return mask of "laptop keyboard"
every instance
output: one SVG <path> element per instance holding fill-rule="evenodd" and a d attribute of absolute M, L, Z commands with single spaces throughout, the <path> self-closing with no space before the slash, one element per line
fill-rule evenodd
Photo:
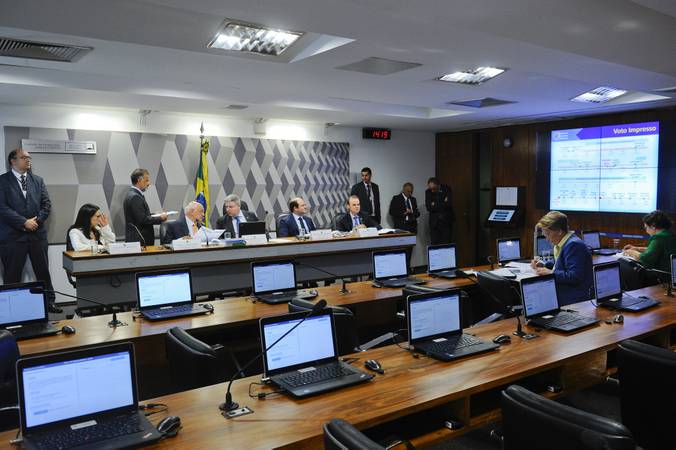
<path fill-rule="evenodd" d="M 179 316 L 192 313 L 194 308 L 194 304 L 187 304 L 185 305 L 177 306 L 170 309 L 161 309 L 147 310 L 143 312 L 145 316 L 154 317 L 168 317 Z"/>
<path fill-rule="evenodd" d="M 426 345 L 428 351 L 432 351 L 436 352 L 443 353 L 450 349 L 456 349 L 484 343 L 481 340 L 473 336 L 467 334 L 463 334 L 457 338 L 451 338 L 444 341 L 436 342 L 431 342 Z"/>
<path fill-rule="evenodd" d="M 96 425 L 74 430 L 70 428 L 64 430 L 52 431 L 43 435 L 37 435 L 32 438 L 38 448 L 43 449 L 65 449 L 110 439 L 139 432 L 143 429 L 141 425 L 139 416 L 136 414 L 118 417 L 98 423 Z"/>
<path fill-rule="evenodd" d="M 298 371 L 281 378 L 284 382 L 295 388 L 301 386 L 308 385 L 341 377 L 351 375 L 355 373 L 339 364 L 328 364 L 330 365 L 319 366 L 312 370 L 301 372 Z"/>
<path fill-rule="evenodd" d="M 561 312 L 554 317 L 550 319 L 539 319 L 547 326 L 561 326 L 577 320 L 581 319 L 581 317 L 575 314 L 565 313 L 566 312 Z"/>
<path fill-rule="evenodd" d="M 25 325 L 20 328 L 12 329 L 8 330 L 16 337 L 30 336 L 41 333 L 46 330 L 48 326 L 41 323 L 42 324 Z"/>

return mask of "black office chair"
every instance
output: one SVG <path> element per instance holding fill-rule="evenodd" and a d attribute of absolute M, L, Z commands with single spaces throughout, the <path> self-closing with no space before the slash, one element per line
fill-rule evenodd
<path fill-rule="evenodd" d="M 16 385 L 16 362 L 20 356 L 19 348 L 14 337 L 9 331 L 0 329 L 0 408 L 10 407 L 18 404 Z M 0 431 L 16 428 L 19 426 L 18 409 L 16 410 L 10 410 L 0 411 Z"/>
<path fill-rule="evenodd" d="M 351 424 L 341 419 L 333 419 L 323 425 L 324 437 L 324 446 L 325 450 L 386 450 L 394 448 L 401 445 L 408 449 L 413 449 L 413 447 L 408 441 L 400 440 L 396 440 L 385 445 L 382 445 L 370 439 Z"/>
<path fill-rule="evenodd" d="M 173 220 L 171 221 L 165 221 L 160 224 L 159 229 L 159 233 L 160 243 L 164 245 L 166 237 L 167 231 L 167 229 L 169 222 L 174 222 Z M 166 242 L 168 244 L 172 242 Z"/>
<path fill-rule="evenodd" d="M 620 277 L 622 286 L 622 289 L 627 291 L 639 289 L 647 285 L 645 269 L 640 263 L 626 258 L 620 258 L 618 259 L 620 270 Z"/>
<path fill-rule="evenodd" d="M 337 230 L 338 228 L 338 222 L 339 222 L 345 217 L 346 213 L 340 212 L 342 213 L 337 213 L 333 218 L 331 224 L 331 226 L 333 230 Z"/>
<path fill-rule="evenodd" d="M 284 213 L 277 216 L 276 225 L 275 223 L 277 232 L 279 231 L 281 221 L 290 215 L 289 213 Z"/>
<path fill-rule="evenodd" d="M 515 316 L 514 307 L 520 307 L 521 303 L 520 298 L 515 287 L 510 280 L 486 271 L 477 272 L 477 282 L 479 289 L 485 293 L 491 301 L 482 305 L 486 312 L 490 312 L 492 314 L 478 323 L 485 323 L 503 319 Z"/>
<path fill-rule="evenodd" d="M 676 378 L 676 353 L 666 349 L 635 341 L 629 340 L 619 344 L 618 355 L 618 376 L 620 384 L 621 415 L 622 421 L 634 434 L 637 444 L 646 449 L 673 448 L 676 434 L 671 429 L 676 418 L 676 390 L 673 385 Z"/>
<path fill-rule="evenodd" d="M 584 450 L 634 450 L 636 446 L 631 433 L 624 425 L 609 419 L 579 410 L 543 397 L 517 385 L 512 385 L 502 392 L 502 437 L 504 450 L 518 449 L 539 450 Z"/>
<path fill-rule="evenodd" d="M 354 353 L 357 346 L 359 346 L 359 341 L 356 326 L 356 321 L 353 313 L 349 308 L 338 306 L 329 306 L 326 308 L 331 309 L 336 329 L 337 341 L 339 355 Z M 288 303 L 288 308 L 289 312 L 305 312 L 309 311 L 314 307 L 314 303 L 306 300 L 299 299 L 295 299 Z"/>
<path fill-rule="evenodd" d="M 169 363 L 171 376 L 174 387 L 177 391 L 183 391 L 222 382 L 228 379 L 227 366 L 223 353 L 229 353 L 235 364 L 237 372 L 241 369 L 230 351 L 221 345 L 210 346 L 195 338 L 179 327 L 172 327 L 165 335 L 166 350 Z"/>

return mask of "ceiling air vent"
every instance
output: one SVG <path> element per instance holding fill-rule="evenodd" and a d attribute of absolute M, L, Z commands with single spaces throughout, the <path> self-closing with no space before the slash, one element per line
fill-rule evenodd
<path fill-rule="evenodd" d="M 0 57 L 7 57 L 24 58 L 53 61 L 66 62 L 75 62 L 93 49 L 90 47 L 71 46 L 59 44 L 29 41 L 10 38 L 0 37 Z"/>
<path fill-rule="evenodd" d="M 423 64 L 416 63 L 393 60 L 375 57 L 371 57 L 353 63 L 341 66 L 337 66 L 336 69 L 359 72 L 376 75 L 387 75 L 401 71 L 421 66 Z"/>
<path fill-rule="evenodd" d="M 503 105 L 507 104 L 516 103 L 514 101 L 504 100 L 489 97 L 485 97 L 476 99 L 463 101 L 454 101 L 448 102 L 448 104 L 464 106 L 478 108 Z"/>
<path fill-rule="evenodd" d="M 248 105 L 233 104 L 227 105 L 229 106 L 224 107 L 224 109 L 231 110 L 243 110 L 248 108 Z"/>

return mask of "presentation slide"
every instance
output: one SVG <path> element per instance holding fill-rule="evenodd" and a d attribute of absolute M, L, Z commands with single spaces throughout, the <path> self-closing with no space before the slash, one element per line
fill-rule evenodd
<path fill-rule="evenodd" d="M 551 160 L 550 209 L 576 211 L 623 212 L 646 213 L 656 209 L 657 199 L 659 142 L 659 122 L 641 123 L 551 131 Z"/>

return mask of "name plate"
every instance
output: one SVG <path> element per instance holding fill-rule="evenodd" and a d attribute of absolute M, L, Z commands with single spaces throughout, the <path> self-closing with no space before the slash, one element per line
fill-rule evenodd
<path fill-rule="evenodd" d="M 311 240 L 328 240 L 333 239 L 333 234 L 331 229 L 317 229 L 319 230 L 314 230 L 310 232 L 310 236 Z"/>
<path fill-rule="evenodd" d="M 187 250 L 202 249 L 202 244 L 201 239 L 197 238 L 195 239 L 177 239 L 172 241 L 171 246 L 173 250 Z"/>
<path fill-rule="evenodd" d="M 245 240 L 245 241 L 247 245 L 260 245 L 267 244 L 267 238 L 266 234 L 254 234 L 252 235 L 246 235 L 241 238 Z"/>
<path fill-rule="evenodd" d="M 111 243 L 107 245 L 107 249 L 110 255 L 142 253 L 140 242 L 121 242 L 119 243 Z"/>
<path fill-rule="evenodd" d="M 370 227 L 368 228 L 361 228 L 357 229 L 358 235 L 360 237 L 377 237 L 378 235 L 378 229 L 375 227 Z"/>

